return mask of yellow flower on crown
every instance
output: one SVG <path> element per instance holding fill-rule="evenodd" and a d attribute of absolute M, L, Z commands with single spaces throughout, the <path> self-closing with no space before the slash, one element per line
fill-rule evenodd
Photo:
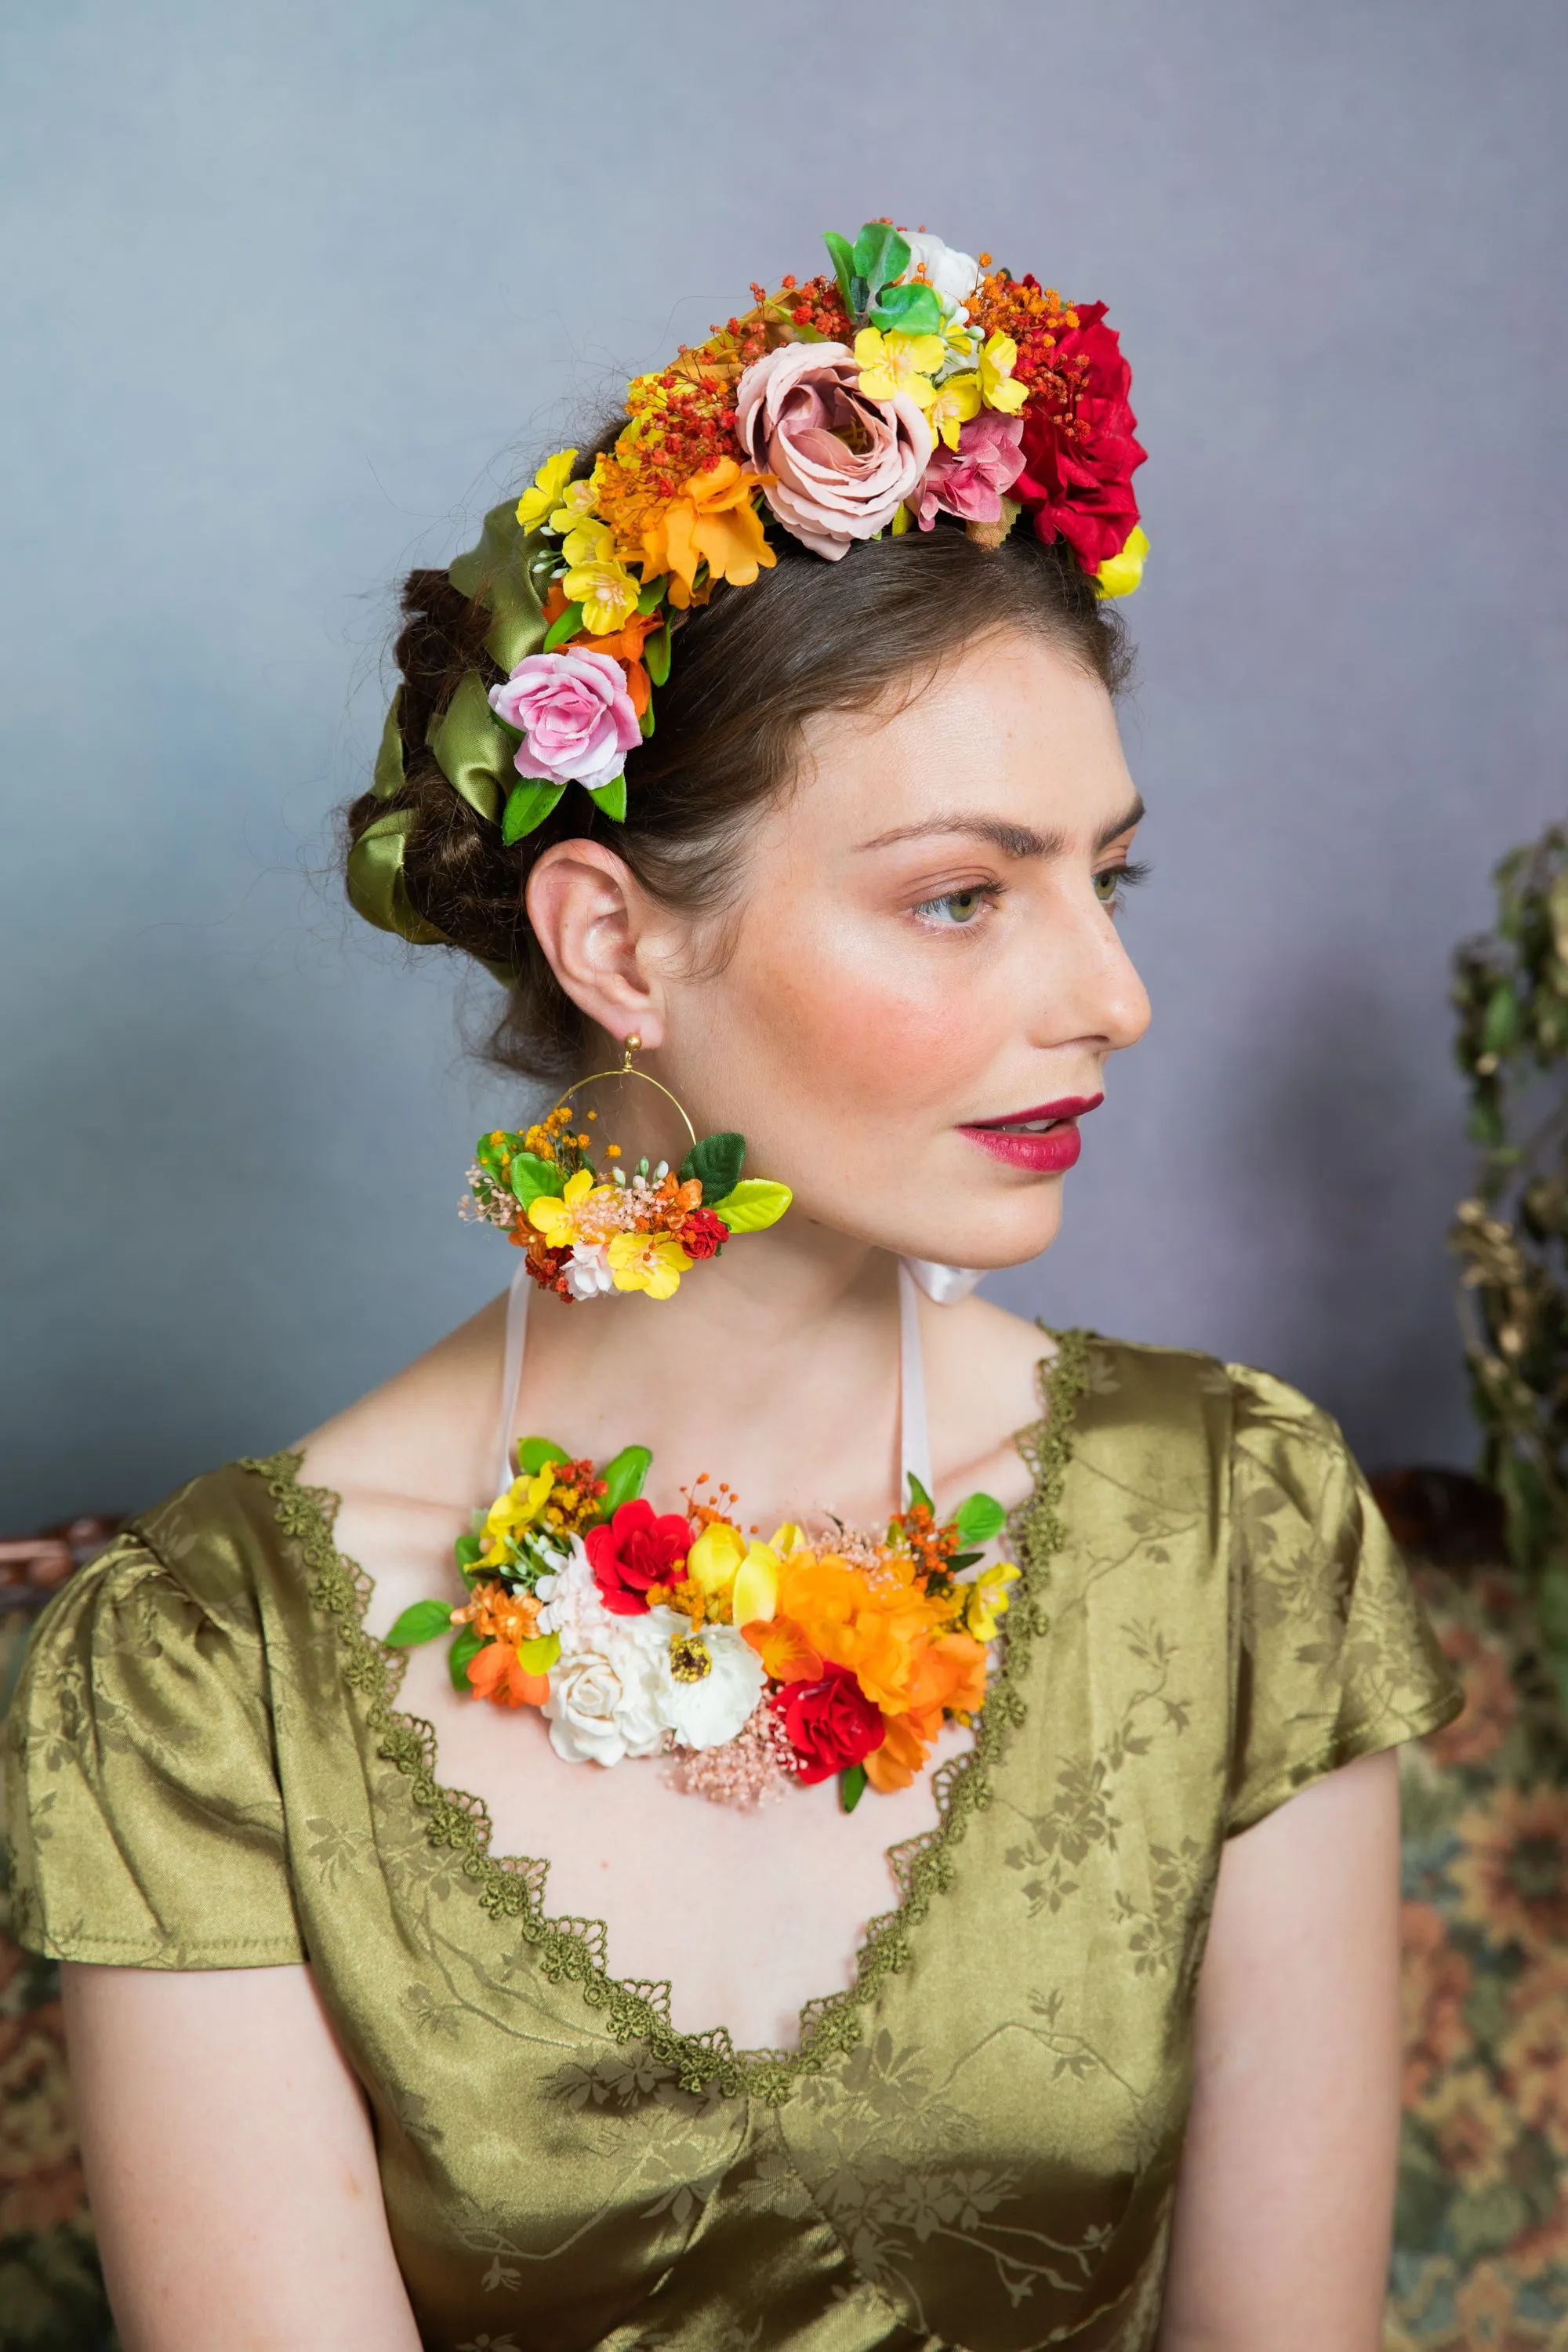
<path fill-rule="evenodd" d="M 1017 361 L 1017 347 L 1014 339 L 999 331 L 993 332 L 982 348 L 979 357 L 980 382 L 985 405 L 1009 415 L 1016 415 L 1023 407 L 1028 395 L 1026 385 L 1014 378 L 1012 372 Z"/>
<path fill-rule="evenodd" d="M 579 454 L 574 447 L 556 452 L 538 469 L 533 483 L 520 498 L 516 511 L 517 521 L 523 530 L 534 530 L 543 522 L 559 501 Z"/>
<path fill-rule="evenodd" d="M 888 401 L 902 394 L 923 409 L 930 407 L 936 394 L 931 380 L 944 363 L 948 353 L 942 337 L 934 333 L 911 335 L 896 329 L 885 333 L 868 326 L 857 333 L 853 353 L 861 370 L 858 387 L 868 398 Z"/>
<path fill-rule="evenodd" d="M 1095 572 L 1096 593 L 1102 598 L 1112 598 L 1132 593 L 1140 584 L 1150 543 L 1141 526 L 1135 525 L 1121 551 L 1115 555 L 1103 560 Z"/>
<path fill-rule="evenodd" d="M 668 1298 L 679 1288 L 680 1278 L 695 1261 L 668 1234 L 622 1233 L 611 1238 L 606 1252 L 616 1288 L 621 1291 L 641 1291 L 657 1299 Z"/>
<path fill-rule="evenodd" d="M 926 415 L 932 431 L 951 449 L 957 450 L 962 425 L 975 416 L 983 404 L 980 377 L 973 372 L 953 376 L 937 386 Z"/>
<path fill-rule="evenodd" d="M 560 494 L 560 503 L 549 517 L 549 529 L 563 534 L 568 533 L 595 513 L 602 478 L 603 459 L 596 459 L 593 473 L 586 478 L 567 480 Z"/>
<path fill-rule="evenodd" d="M 565 538 L 563 551 L 567 567 L 563 583 L 568 599 L 582 605 L 584 623 L 593 635 L 608 635 L 618 632 L 637 608 L 640 585 L 614 552 L 614 535 L 606 524 L 591 519 L 579 522 Z"/>
<path fill-rule="evenodd" d="M 732 457 L 722 457 L 687 481 L 679 494 L 644 527 L 643 571 L 646 581 L 668 574 L 670 578 L 669 603 L 679 609 L 689 604 L 699 566 L 706 562 L 710 581 L 749 585 L 755 582 L 760 569 L 774 567 L 777 556 L 767 543 L 754 502 L 759 482 Z"/>

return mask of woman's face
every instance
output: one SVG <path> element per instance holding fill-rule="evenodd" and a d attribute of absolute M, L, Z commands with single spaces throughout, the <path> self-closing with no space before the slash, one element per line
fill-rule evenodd
<path fill-rule="evenodd" d="M 799 1215 L 910 1255 L 988 1267 L 1018 1263 L 1046 1248 L 1058 1227 L 1063 1175 L 1079 1151 L 1074 1118 L 1102 1095 L 1106 1057 L 1143 1034 L 1150 1005 L 1115 929 L 1117 895 L 1141 813 L 1106 691 L 1043 642 L 1010 633 L 974 644 L 891 716 L 827 714 L 810 729 L 798 785 L 756 825 L 744 899 L 728 958 L 689 979 L 690 940 L 666 940 L 660 1070 L 703 1130 L 738 1129 L 748 1138 L 747 1171 L 789 1182 Z"/>

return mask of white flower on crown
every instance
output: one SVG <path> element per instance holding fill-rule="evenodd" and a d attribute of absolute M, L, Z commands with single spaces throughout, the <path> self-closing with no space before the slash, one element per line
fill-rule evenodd
<path fill-rule="evenodd" d="M 926 279 L 949 306 L 961 310 L 976 288 L 980 274 L 978 262 L 972 257 L 947 246 L 944 239 L 926 232 L 902 232 L 911 257 L 906 280 L 923 266 Z"/>

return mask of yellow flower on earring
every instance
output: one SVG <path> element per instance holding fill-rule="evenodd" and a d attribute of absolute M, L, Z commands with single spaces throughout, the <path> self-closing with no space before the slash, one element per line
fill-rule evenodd
<path fill-rule="evenodd" d="M 616 1234 L 608 1243 L 608 1259 L 616 1289 L 622 1291 L 642 1291 L 658 1300 L 672 1297 L 679 1286 L 680 1276 L 695 1263 L 675 1239 L 655 1233 L 624 1233 Z M 534 1216 L 540 1203 L 536 1203 L 530 1218 Z"/>
<path fill-rule="evenodd" d="M 569 1248 L 578 1237 L 578 1212 L 595 1186 L 592 1172 L 582 1169 L 568 1179 L 560 1196 L 544 1195 L 532 1202 L 528 1213 L 529 1222 L 553 1248 Z"/>

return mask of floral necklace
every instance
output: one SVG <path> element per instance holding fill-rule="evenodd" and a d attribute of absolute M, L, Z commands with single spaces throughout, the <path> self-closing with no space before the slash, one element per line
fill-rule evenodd
<path fill-rule="evenodd" d="M 448 1664 L 456 1688 L 503 1706 L 539 1706 L 563 1759 L 610 1766 L 630 1759 L 670 1755 L 684 1790 L 748 1807 L 792 1784 L 810 1785 L 837 1774 L 842 1810 L 851 1811 L 868 1785 L 886 1793 L 907 1786 L 925 1767 L 943 1720 L 969 1721 L 984 1702 L 991 1644 L 1018 1570 L 1004 1560 L 982 1569 L 984 1547 L 1001 1533 L 1005 1513 L 991 1496 L 974 1493 L 944 1522 L 912 1475 L 909 1504 L 876 1536 L 835 1526 L 825 1538 L 785 1524 L 765 1543 L 742 1530 L 732 1490 L 700 1476 L 680 1511 L 658 1513 L 641 1493 L 652 1455 L 635 1444 L 599 1466 L 537 1436 L 519 1448 L 520 1473 L 455 1547 L 468 1601 L 420 1601 L 403 1612 L 385 1639 L 399 1650 L 452 1633 Z"/>

